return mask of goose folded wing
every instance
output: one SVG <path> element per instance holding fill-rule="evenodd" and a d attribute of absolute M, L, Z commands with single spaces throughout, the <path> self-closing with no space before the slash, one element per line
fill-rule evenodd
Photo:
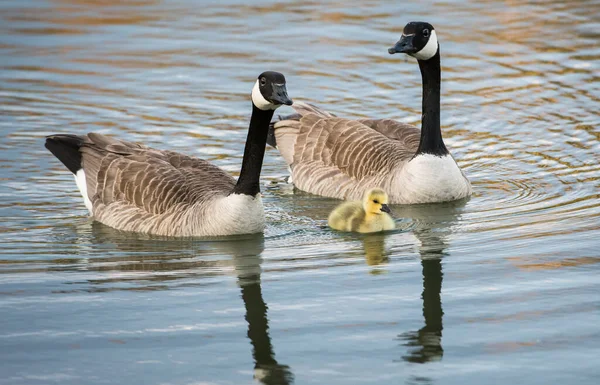
<path fill-rule="evenodd" d="M 392 139 L 373 129 L 359 121 L 334 117 L 323 118 L 316 114 L 309 113 L 301 118 L 299 122 L 288 123 L 296 133 L 293 140 L 293 159 L 289 159 L 291 155 L 282 153 L 291 167 L 295 184 L 299 189 L 322 195 L 345 198 L 358 194 L 357 189 L 361 182 L 380 180 L 387 177 L 404 162 L 408 161 L 414 154 L 416 148 L 407 147 L 403 141 Z M 285 122 L 279 122 L 278 129 L 282 128 L 285 133 Z"/>
<path fill-rule="evenodd" d="M 90 140 L 82 149 L 84 168 L 88 185 L 92 185 L 89 194 L 94 206 L 106 207 L 114 205 L 134 207 L 155 215 L 161 214 L 181 205 L 191 205 L 197 202 L 209 199 L 219 194 L 226 194 L 233 188 L 235 181 L 228 173 L 204 160 L 169 151 L 160 151 L 136 144 L 96 135 L 87 135 Z"/>
<path fill-rule="evenodd" d="M 389 173 L 401 162 L 409 160 L 414 154 L 414 149 L 406 147 L 402 141 L 392 140 L 378 131 L 370 128 L 360 121 L 338 118 L 319 119 L 317 116 L 308 114 L 302 118 L 300 131 L 296 139 L 293 163 L 294 167 L 304 164 L 316 164 L 339 172 L 351 178 L 362 179 L 373 175 Z"/>
<path fill-rule="evenodd" d="M 391 119 L 362 119 L 358 121 L 364 125 L 369 127 L 390 139 L 397 141 L 410 152 L 410 156 L 414 155 L 418 147 L 421 133 L 417 127 L 406 123 L 402 123 Z"/>

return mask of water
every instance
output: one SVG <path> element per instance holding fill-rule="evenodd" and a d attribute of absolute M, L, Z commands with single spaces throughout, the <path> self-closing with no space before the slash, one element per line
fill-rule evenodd
<path fill-rule="evenodd" d="M 597 384 L 600 377 L 600 240 L 600 77 L 600 3 L 596 1 L 487 1 L 415 2 L 379 1 L 221 1 L 219 5 L 189 1 L 6 1 L 0 3 L 0 384 L 284 384 L 480 384 L 484 383 Z M 207 158 L 235 174 L 239 169 L 250 109 L 248 97 L 255 77 L 265 69 L 278 70 L 287 75 L 289 96 L 314 102 L 343 117 L 390 117 L 417 124 L 420 117 L 420 76 L 414 60 L 386 53 L 409 20 L 427 20 L 437 28 L 443 55 L 442 120 L 446 143 L 474 185 L 474 196 L 465 202 L 413 207 L 393 207 L 400 229 L 388 235 L 340 235 L 321 227 L 337 201 L 296 192 L 282 181 L 287 171 L 276 150 L 267 150 L 262 180 L 268 223 L 264 236 L 203 240 L 171 240 L 121 233 L 89 220 L 70 173 L 42 147 L 44 134 L 99 132 Z"/>

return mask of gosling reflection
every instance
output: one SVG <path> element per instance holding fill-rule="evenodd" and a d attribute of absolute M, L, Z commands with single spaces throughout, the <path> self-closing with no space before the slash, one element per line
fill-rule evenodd
<path fill-rule="evenodd" d="M 266 385 L 285 385 L 293 383 L 294 378 L 289 366 L 277 363 L 269 332 L 267 312 L 268 308 L 262 296 L 261 281 L 260 254 L 247 254 L 233 257 L 238 277 L 238 283 L 241 289 L 241 294 L 246 310 L 245 318 L 248 323 L 248 335 L 253 348 L 253 357 L 255 362 L 254 373 L 254 379 Z"/>
<path fill-rule="evenodd" d="M 389 260 L 385 246 L 385 237 L 388 235 L 384 233 L 375 233 L 371 234 L 365 234 L 362 239 L 365 257 L 367 265 L 374 267 L 377 267 L 383 264 L 386 264 Z M 374 270 L 371 272 L 377 272 L 381 270 Z"/>
<path fill-rule="evenodd" d="M 423 363 L 442 360 L 444 352 L 442 345 L 443 315 L 441 292 L 443 278 L 442 263 L 442 258 L 446 256 L 447 240 L 451 232 L 451 227 L 457 220 L 460 208 L 464 206 L 464 202 L 460 202 L 430 207 L 417 207 L 409 209 L 408 215 L 417 221 L 417 225 L 413 233 L 420 242 L 419 252 L 421 260 L 423 283 L 423 290 L 421 296 L 423 303 L 424 326 L 418 330 L 406 332 L 398 336 L 408 348 L 408 353 L 402 357 L 405 361 L 416 363 Z"/>

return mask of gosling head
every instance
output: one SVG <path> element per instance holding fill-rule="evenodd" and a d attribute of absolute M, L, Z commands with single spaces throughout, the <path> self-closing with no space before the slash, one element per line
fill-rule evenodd
<path fill-rule="evenodd" d="M 373 189 L 369 190 L 365 193 L 363 201 L 363 207 L 365 211 L 369 214 L 373 214 L 380 215 L 384 213 L 392 213 L 388 205 L 388 196 L 383 190 L 378 188 Z"/>
<path fill-rule="evenodd" d="M 292 105 L 293 101 L 287 96 L 286 81 L 284 75 L 278 72 L 271 71 L 267 71 L 260 74 L 252 90 L 252 102 L 259 110 L 275 110 L 282 105 Z"/>
<path fill-rule="evenodd" d="M 419 60 L 428 60 L 434 57 L 438 51 L 439 47 L 435 31 L 432 25 L 426 22 L 410 22 L 405 26 L 400 40 L 392 47 L 388 49 L 389 54 L 400 53 L 405 53 L 418 59 Z"/>

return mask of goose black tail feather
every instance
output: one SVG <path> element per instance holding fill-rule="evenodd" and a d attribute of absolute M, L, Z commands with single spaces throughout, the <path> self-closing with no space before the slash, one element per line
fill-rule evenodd
<path fill-rule="evenodd" d="M 75 175 L 82 167 L 81 163 L 82 161 L 82 157 L 79 150 L 84 142 L 84 138 L 80 136 L 69 134 L 58 134 L 56 135 L 51 135 L 46 137 L 45 147 L 55 156 Z"/>
<path fill-rule="evenodd" d="M 278 120 L 274 121 L 272 121 L 269 125 L 267 140 L 267 144 L 274 148 L 277 148 L 274 125 L 279 121 L 286 120 L 299 120 L 303 116 L 297 113 L 293 114 L 284 116 L 280 115 L 278 115 Z"/>

